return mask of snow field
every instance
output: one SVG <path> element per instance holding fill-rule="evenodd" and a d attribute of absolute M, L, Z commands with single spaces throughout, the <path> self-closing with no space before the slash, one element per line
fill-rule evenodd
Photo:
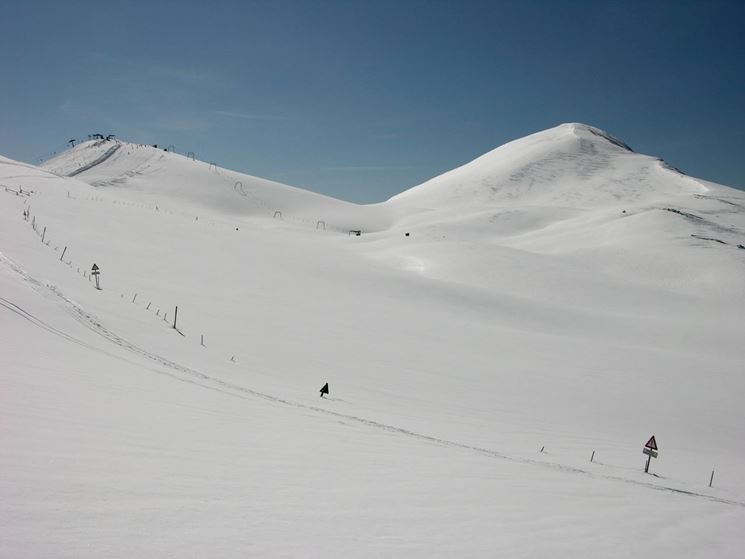
<path fill-rule="evenodd" d="M 0 263 L 4 441 L 0 555 L 18 557 L 145 556 L 488 556 L 627 557 L 643 551 L 665 557 L 741 557 L 745 497 L 743 433 L 743 276 L 743 193 L 684 177 L 609 140 L 594 128 L 566 125 L 504 146 L 469 165 L 375 206 L 361 207 L 225 171 L 173 154 L 123 144 L 108 160 L 70 179 L 0 159 Z M 645 476 L 641 445 L 655 433 L 662 451 Z M 81 147 L 46 164 L 62 170 L 85 164 Z M 51 244 L 44 246 L 21 213 L 28 206 Z M 101 292 L 81 274 L 95 262 L 101 267 Z M 317 398 L 322 383 L 330 382 L 331 399 Z M 169 327 L 177 304 L 181 336 Z M 326 232 L 314 229 L 321 217 L 331 226 Z M 361 238 L 345 235 L 352 227 L 365 230 Z M 717 237 L 728 244 L 702 240 L 691 234 Z M 19 306 L 49 327 L 20 315 Z M 717 468 L 714 487 L 707 487 L 712 466 Z"/>

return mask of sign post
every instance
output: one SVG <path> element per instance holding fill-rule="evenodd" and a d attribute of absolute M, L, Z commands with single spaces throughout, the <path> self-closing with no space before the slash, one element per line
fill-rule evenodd
<path fill-rule="evenodd" d="M 654 434 L 647 442 L 644 446 L 643 450 L 643 454 L 647 455 L 647 459 L 644 472 L 648 474 L 651 458 L 658 458 L 658 448 Z"/>
<path fill-rule="evenodd" d="M 96 289 L 100 290 L 99 277 L 100 274 L 99 267 L 94 263 L 91 270 L 91 276 L 92 274 L 95 278 L 96 285 Z"/>

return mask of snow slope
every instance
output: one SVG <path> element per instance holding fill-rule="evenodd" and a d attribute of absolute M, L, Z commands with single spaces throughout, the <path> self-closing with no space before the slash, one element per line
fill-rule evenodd
<path fill-rule="evenodd" d="M 735 248 L 745 240 L 745 195 L 740 191 L 688 177 L 655 158 L 634 153 L 619 140 L 595 128 L 573 122 L 503 145 L 470 163 L 402 193 L 390 200 L 405 218 L 396 225 L 411 232 L 425 244 L 413 250 L 392 246 L 388 252 L 403 262 L 416 261 L 419 268 L 436 277 L 485 286 L 493 285 L 502 267 L 536 262 L 538 268 L 500 278 L 522 293 L 526 282 L 533 284 L 545 275 L 540 269 L 546 262 L 581 280 L 593 281 L 601 274 L 622 282 L 694 295 L 704 291 L 727 298 L 740 296 L 742 261 Z M 553 276 L 548 276 L 541 292 L 561 298 L 566 295 L 553 289 Z M 456 267 L 453 259 L 471 253 Z M 530 296 L 535 296 L 538 286 L 534 285 Z M 581 285 L 582 292 L 592 287 Z"/>
<path fill-rule="evenodd" d="M 375 206 L 358 206 L 220 169 L 170 153 L 122 142 L 109 158 L 71 177 L 63 177 L 99 159 L 111 146 L 79 146 L 38 168 L 0 158 L 0 358 L 3 389 L 1 402 L 0 557 L 176 556 L 361 557 L 601 556 L 742 557 L 745 514 L 744 308 L 745 250 L 745 193 L 686 177 L 593 128 L 573 123 L 505 145 L 475 161 Z M 662 452 L 644 475 L 642 444 L 655 433 Z M 87 277 L 94 261 L 102 269 L 100 292 Z M 317 390 L 329 381 L 332 398 L 321 400 Z M 181 335 L 171 327 L 176 304 Z"/>
<path fill-rule="evenodd" d="M 58 175 L 69 176 L 73 173 L 88 184 L 126 196 L 135 191 L 137 201 L 144 199 L 155 202 L 159 197 L 168 205 L 172 201 L 177 204 L 182 212 L 200 213 L 213 211 L 220 215 L 275 217 L 309 227 L 324 227 L 346 233 L 350 229 L 379 230 L 391 224 L 386 212 L 377 211 L 379 206 L 361 206 L 271 181 L 223 169 L 211 164 L 151 146 L 117 141 L 86 141 L 46 162 L 42 167 Z M 100 163 L 87 168 L 112 150 L 112 144 L 119 148 Z"/>

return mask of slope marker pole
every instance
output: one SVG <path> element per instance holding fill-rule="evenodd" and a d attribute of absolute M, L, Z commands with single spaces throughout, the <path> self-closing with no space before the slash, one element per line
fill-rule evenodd
<path fill-rule="evenodd" d="M 173 329 L 181 335 L 185 337 L 184 333 L 177 328 L 177 320 L 178 310 L 178 306 L 176 306 L 175 309 L 174 316 Z"/>

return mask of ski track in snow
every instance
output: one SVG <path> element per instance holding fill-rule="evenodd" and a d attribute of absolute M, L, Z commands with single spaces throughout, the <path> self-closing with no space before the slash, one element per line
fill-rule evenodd
<path fill-rule="evenodd" d="M 97 159 L 82 167 L 71 172 L 66 176 L 73 177 L 84 172 L 89 170 L 94 167 L 106 161 L 120 149 L 121 144 L 117 142 L 117 143 Z"/>
<path fill-rule="evenodd" d="M 41 329 L 72 343 L 131 365 L 140 367 L 142 364 L 102 349 L 64 332 L 37 317 L 18 305 L 0 296 L 0 306 L 10 311 Z M 238 394 L 204 384 L 169 373 L 160 369 L 150 368 L 148 370 L 174 379 L 183 382 L 199 386 L 203 388 L 216 391 L 227 395 L 246 399 L 246 397 Z M 33 287 L 45 288 L 40 283 Z"/>
<path fill-rule="evenodd" d="M 51 293 L 66 311 L 83 326 L 112 343 L 134 354 L 138 355 L 184 375 L 190 375 L 191 379 L 154 369 L 150 371 L 169 376 L 183 382 L 188 382 L 210 390 L 215 390 L 234 396 L 244 397 L 250 396 L 277 404 L 310 411 L 327 416 L 352 422 L 372 428 L 449 448 L 464 450 L 490 457 L 515 463 L 542 467 L 569 474 L 580 475 L 595 479 L 620 482 L 655 490 L 704 499 L 718 503 L 745 508 L 745 503 L 689 490 L 611 475 L 594 473 L 577 467 L 505 454 L 499 451 L 432 436 L 357 416 L 333 411 L 322 407 L 296 402 L 229 382 L 183 365 L 135 345 L 105 327 L 100 320 L 68 298 L 54 286 L 47 285 L 33 277 L 7 257 L 0 252 L 0 260 L 40 294 Z M 0 297 L 0 306 L 17 314 L 41 328 L 68 341 L 90 350 L 97 351 L 132 364 L 137 364 L 78 339 L 44 322 L 10 301 Z"/>

